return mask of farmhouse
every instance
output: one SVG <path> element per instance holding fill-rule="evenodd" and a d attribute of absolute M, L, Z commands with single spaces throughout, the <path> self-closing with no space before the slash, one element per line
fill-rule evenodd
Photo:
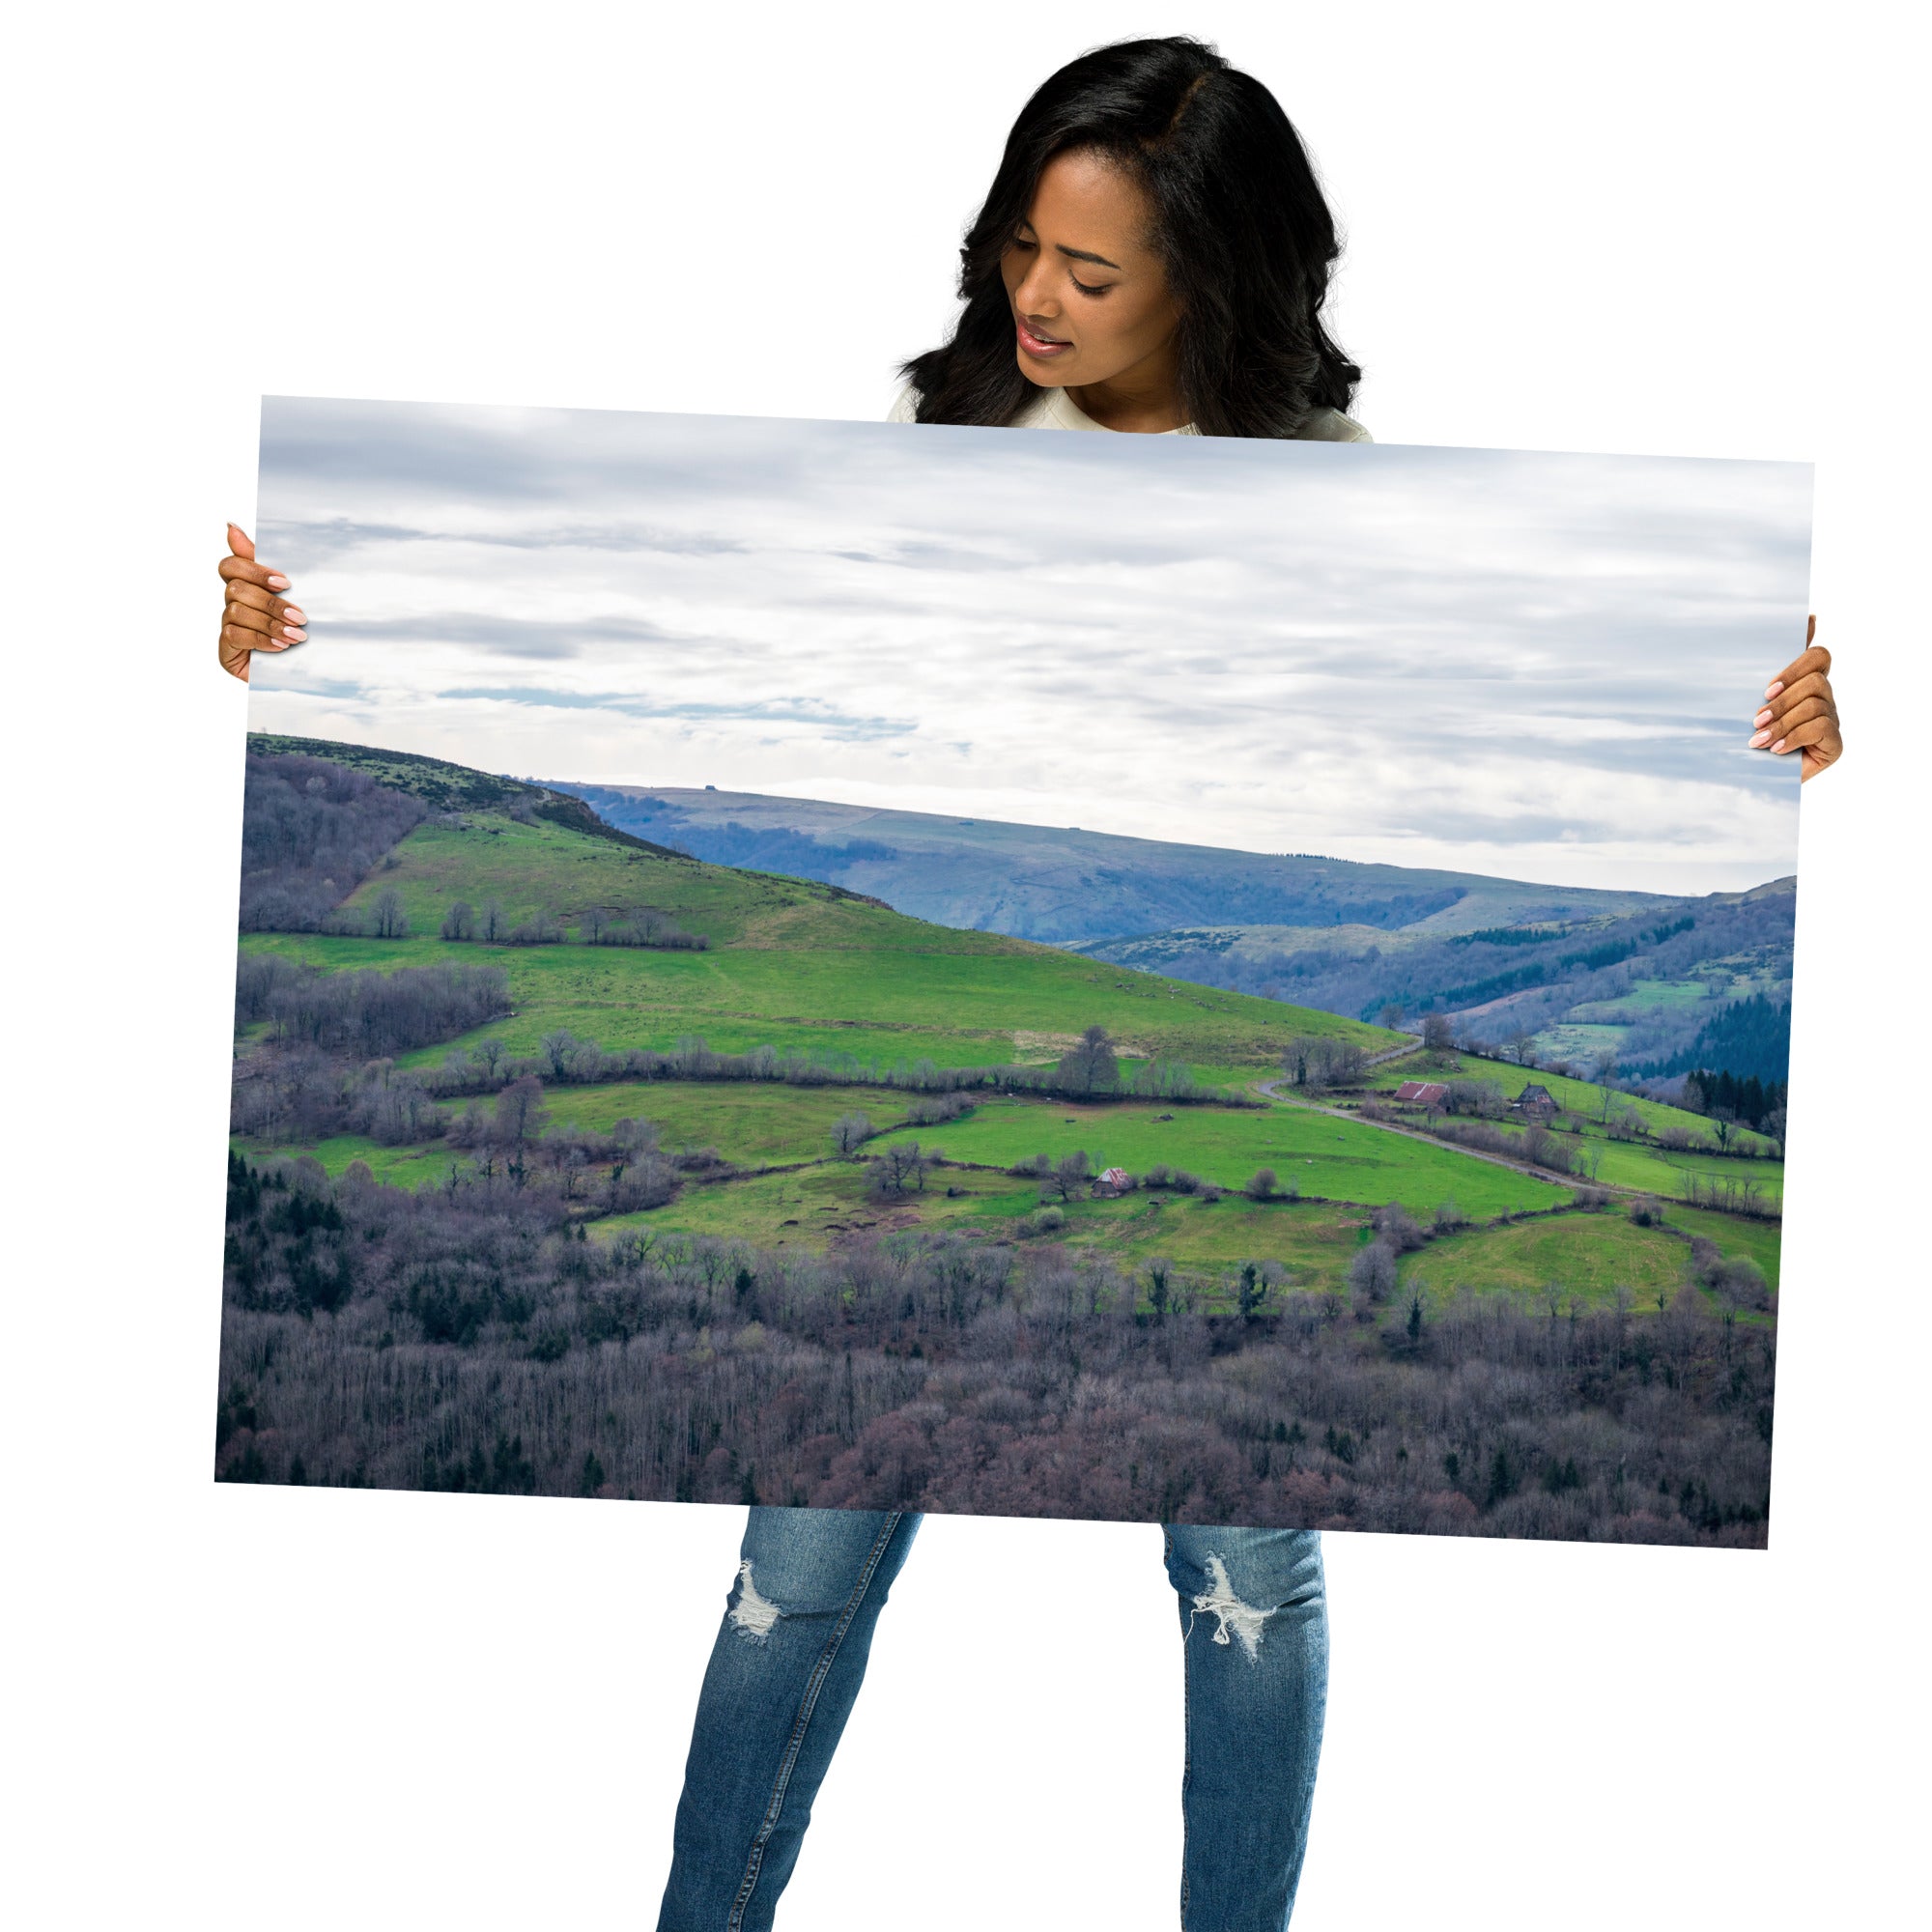
<path fill-rule="evenodd" d="M 1559 1111 L 1557 1103 L 1545 1087 L 1538 1083 L 1527 1083 L 1513 1103 L 1513 1109 L 1526 1117 L 1546 1119 Z"/>
<path fill-rule="evenodd" d="M 1447 1094 L 1446 1083 L 1408 1080 L 1400 1084 L 1393 1097 L 1400 1103 L 1430 1107 L 1440 1105 Z"/>
<path fill-rule="evenodd" d="M 1125 1169 L 1116 1166 L 1105 1170 L 1099 1175 L 1096 1186 L 1098 1190 L 1114 1193 L 1121 1193 L 1128 1190 L 1129 1177 Z"/>

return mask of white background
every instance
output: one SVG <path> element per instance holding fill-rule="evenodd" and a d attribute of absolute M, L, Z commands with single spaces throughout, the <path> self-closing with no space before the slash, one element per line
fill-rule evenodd
<path fill-rule="evenodd" d="M 1817 460 L 1816 594 L 1852 750 L 1806 799 L 1773 1551 L 1759 1554 L 1329 1537 L 1336 1660 L 1329 1734 L 1297 1928 L 1893 1925 L 1909 1918 L 1923 1731 L 1923 1163 L 1909 1044 L 1923 1028 L 1920 692 L 1927 398 L 1912 9 L 1624 5 L 702 9 L 632 6 L 45 7 L 12 30 L 5 92 L 9 705 L 10 1080 L 5 1374 L 8 1853 L 0 1869 L 22 1926 L 495 1927 L 652 1923 L 696 1678 L 732 1568 L 738 1511 L 215 1487 L 209 1479 L 242 693 L 213 667 L 221 523 L 251 516 L 256 398 L 261 391 L 872 417 L 949 314 L 952 248 L 1025 90 L 1081 46 L 1134 31 L 1201 31 L 1277 90 L 1318 156 L 1352 242 L 1335 327 L 1370 374 L 1357 409 L 1380 440 Z M 929 1523 L 880 1632 L 874 1668 L 783 1911 L 785 1930 L 1173 1925 L 1179 1711 L 1175 1618 L 1151 1528 L 952 1520 Z"/>

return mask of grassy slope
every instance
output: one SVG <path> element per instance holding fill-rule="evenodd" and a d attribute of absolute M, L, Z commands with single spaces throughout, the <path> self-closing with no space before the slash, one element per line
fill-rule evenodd
<path fill-rule="evenodd" d="M 751 1166 L 819 1160 L 832 1154 L 832 1124 L 846 1113 L 863 1113 L 882 1127 L 905 1119 L 903 1096 L 872 1088 L 803 1088 L 764 1085 L 753 1088 L 736 1084 L 652 1082 L 552 1089 L 548 1094 L 554 1127 L 575 1125 L 589 1131 L 607 1131 L 615 1121 L 626 1116 L 647 1120 L 659 1128 L 661 1146 L 668 1152 L 712 1148 L 734 1163 Z"/>
<path fill-rule="evenodd" d="M 1252 1111 L 1134 1103 L 1098 1106 L 1015 1099 L 987 1102 L 966 1120 L 884 1137 L 918 1140 L 953 1159 L 1005 1167 L 1042 1151 L 1055 1157 L 1084 1149 L 1098 1166 L 1117 1164 L 1139 1173 L 1161 1161 L 1229 1187 L 1240 1188 L 1259 1168 L 1273 1167 L 1284 1185 L 1292 1179 L 1305 1194 L 1373 1206 L 1396 1200 L 1421 1217 L 1451 1197 L 1465 1214 L 1480 1216 L 1551 1207 L 1570 1198 L 1570 1190 L 1440 1146 L 1291 1106 Z"/>
<path fill-rule="evenodd" d="M 1008 1176 L 952 1169 L 934 1175 L 924 1193 L 887 1208 L 867 1198 L 862 1166 L 838 1163 L 689 1190 L 669 1208 L 608 1219 L 596 1228 L 600 1237 L 612 1238 L 641 1232 L 741 1239 L 757 1248 L 802 1247 L 820 1253 L 845 1240 L 914 1229 L 1004 1239 L 1023 1238 L 1018 1224 L 1040 1205 L 1037 1188 Z M 1213 1205 L 1146 1194 L 1071 1204 L 1057 1240 L 1129 1266 L 1160 1255 L 1193 1277 L 1212 1282 L 1250 1260 L 1282 1262 L 1296 1287 L 1340 1290 L 1362 1238 L 1362 1216 L 1349 1210 L 1310 1204 L 1252 1204 L 1233 1196 Z"/>
<path fill-rule="evenodd" d="M 330 968 L 492 960 L 510 969 L 516 1015 L 493 1031 L 526 1050 L 555 1025 L 614 1047 L 668 1044 L 682 1034 L 701 1034 L 721 1051 L 759 1044 L 841 1047 L 865 1058 L 929 1058 L 952 1065 L 1042 1058 L 1088 1024 L 1106 1024 L 1129 1051 L 1236 1066 L 1269 1067 L 1294 1034 L 1353 1037 L 1376 1049 L 1397 1037 L 1380 1029 L 1260 999 L 1129 974 L 1023 940 L 930 925 L 820 885 L 664 858 L 548 824 L 524 825 L 493 812 L 470 812 L 462 825 L 432 823 L 413 831 L 350 902 L 362 905 L 389 887 L 401 894 L 413 932 L 402 941 L 250 934 L 248 948 L 280 951 Z M 431 936 L 455 898 L 478 904 L 495 897 L 514 919 L 542 907 L 572 919 L 589 904 L 651 906 L 713 941 L 707 952 L 565 946 L 523 949 L 446 945 Z"/>
<path fill-rule="evenodd" d="M 1623 1216 L 1605 1213 L 1579 1213 L 1446 1236 L 1405 1258 L 1400 1274 L 1404 1287 L 1425 1289 L 1425 1302 L 1447 1299 L 1463 1287 L 1481 1293 L 1511 1290 L 1537 1294 L 1548 1283 L 1559 1286 L 1566 1299 L 1574 1293 L 1593 1305 L 1610 1302 L 1619 1284 L 1636 1296 L 1673 1291 L 1684 1278 L 1688 1258 L 1687 1245 L 1662 1230 L 1637 1227 Z"/>

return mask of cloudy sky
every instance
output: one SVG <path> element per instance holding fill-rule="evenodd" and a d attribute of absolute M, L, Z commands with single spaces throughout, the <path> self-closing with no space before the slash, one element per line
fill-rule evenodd
<path fill-rule="evenodd" d="M 255 666 L 253 726 L 387 746 L 540 779 L 741 789 L 1284 852 L 1456 867 L 1555 883 L 1697 892 L 1751 885 L 1796 869 L 1798 771 L 1745 748 L 1766 680 L 1803 646 L 1811 471 L 1800 465 L 272 399 L 264 404 L 259 547 L 311 617 L 309 644 Z"/>

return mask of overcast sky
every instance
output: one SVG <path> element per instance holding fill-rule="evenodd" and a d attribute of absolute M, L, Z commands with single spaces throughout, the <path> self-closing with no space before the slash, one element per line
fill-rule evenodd
<path fill-rule="evenodd" d="M 538 779 L 734 788 L 1249 848 L 1444 867 L 1557 883 L 1696 892 L 1747 886 L 1796 869 L 1798 771 L 1746 749 L 1750 714 L 1770 675 L 1803 647 L 1811 470 L 1800 465 L 272 399 L 264 404 L 259 554 L 289 574 L 312 623 L 307 646 L 255 663 L 253 727 L 379 744 Z"/>

